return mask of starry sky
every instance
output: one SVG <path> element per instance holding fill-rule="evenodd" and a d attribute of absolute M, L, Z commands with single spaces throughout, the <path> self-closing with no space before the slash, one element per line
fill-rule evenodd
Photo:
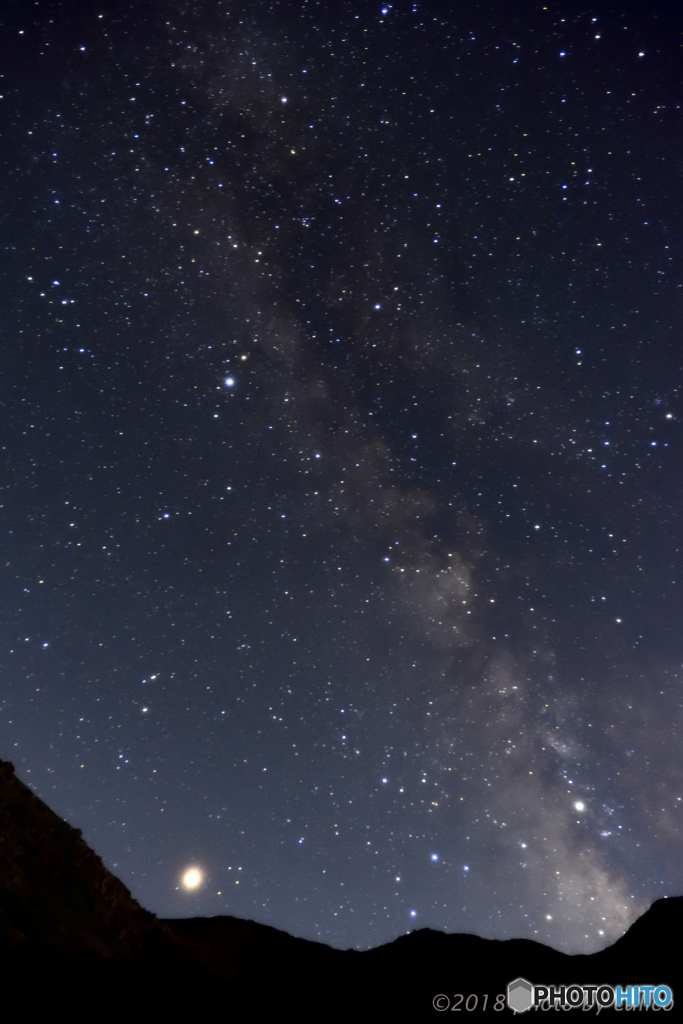
<path fill-rule="evenodd" d="M 236 914 L 340 947 L 370 948 L 417 927 L 539 940 L 569 952 L 591 952 L 612 943 L 655 898 L 683 892 L 682 427 L 681 7 L 668 2 L 372 2 L 140 0 L 101 4 L 36 1 L 2 5 L 0 112 L 2 135 L 1 405 L 0 753 L 43 800 L 75 826 L 142 904 L 161 916 Z M 201 872 L 201 884 L 186 890 L 180 879 L 188 868 Z"/>

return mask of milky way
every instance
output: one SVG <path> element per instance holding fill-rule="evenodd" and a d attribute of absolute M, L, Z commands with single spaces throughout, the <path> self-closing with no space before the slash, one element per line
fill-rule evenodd
<path fill-rule="evenodd" d="M 681 127 L 677 9 L 637 5 L 150 3 L 59 6 L 42 0 L 31 9 L 12 5 L 3 22 L 3 417 L 0 752 L 41 798 L 76 826 L 142 904 L 162 916 L 236 914 L 342 947 L 370 948 L 417 927 L 535 938 L 569 952 L 590 952 L 613 942 L 656 897 L 681 893 L 683 646 L 681 631 Z"/>

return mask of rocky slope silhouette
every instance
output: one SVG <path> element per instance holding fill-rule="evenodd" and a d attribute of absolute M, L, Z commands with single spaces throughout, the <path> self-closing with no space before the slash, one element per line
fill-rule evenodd
<path fill-rule="evenodd" d="M 236 1020 L 264 1019 L 294 1012 L 300 1020 L 425 1020 L 435 1017 L 434 996 L 447 996 L 448 1008 L 477 1016 L 510 1015 L 495 998 L 505 992 L 509 982 L 520 976 L 535 984 L 666 984 L 676 992 L 681 980 L 680 953 L 683 897 L 659 900 L 612 946 L 592 956 L 568 956 L 530 940 L 494 941 L 470 935 L 448 935 L 423 928 L 368 952 L 342 951 L 295 937 L 264 925 L 229 917 L 160 920 L 140 906 L 82 839 L 81 833 L 58 817 L 15 776 L 12 764 L 0 762 L 0 961 L 3 977 L 22 993 L 23 1007 L 40 1012 L 79 1006 L 90 1018 L 109 1019 L 124 1013 L 132 1020 L 148 1015 L 221 1012 Z M 602 1010 L 601 1020 L 618 1011 Z"/>

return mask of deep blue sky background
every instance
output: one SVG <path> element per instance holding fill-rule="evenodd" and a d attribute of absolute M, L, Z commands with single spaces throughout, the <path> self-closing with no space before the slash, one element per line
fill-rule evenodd
<path fill-rule="evenodd" d="M 596 3 L 46 3 L 7 3 L 2 12 L 2 274 L 0 281 L 3 572 L 0 587 L 0 751 L 35 792 L 74 825 L 145 906 L 163 916 L 237 914 L 339 946 L 372 947 L 414 927 L 536 938 L 568 951 L 590 952 L 612 942 L 657 896 L 681 894 L 682 730 L 681 473 L 681 14 L 678 3 Z M 205 872 L 201 889 L 184 893 L 179 876 L 191 864 Z"/>

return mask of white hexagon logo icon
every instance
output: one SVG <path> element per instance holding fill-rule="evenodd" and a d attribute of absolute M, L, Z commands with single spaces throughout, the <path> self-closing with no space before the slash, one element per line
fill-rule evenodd
<path fill-rule="evenodd" d="M 507 992 L 507 1003 L 509 1008 L 518 1013 L 522 1013 L 530 1009 L 533 1004 L 533 987 L 531 983 L 521 977 L 508 984 Z"/>

